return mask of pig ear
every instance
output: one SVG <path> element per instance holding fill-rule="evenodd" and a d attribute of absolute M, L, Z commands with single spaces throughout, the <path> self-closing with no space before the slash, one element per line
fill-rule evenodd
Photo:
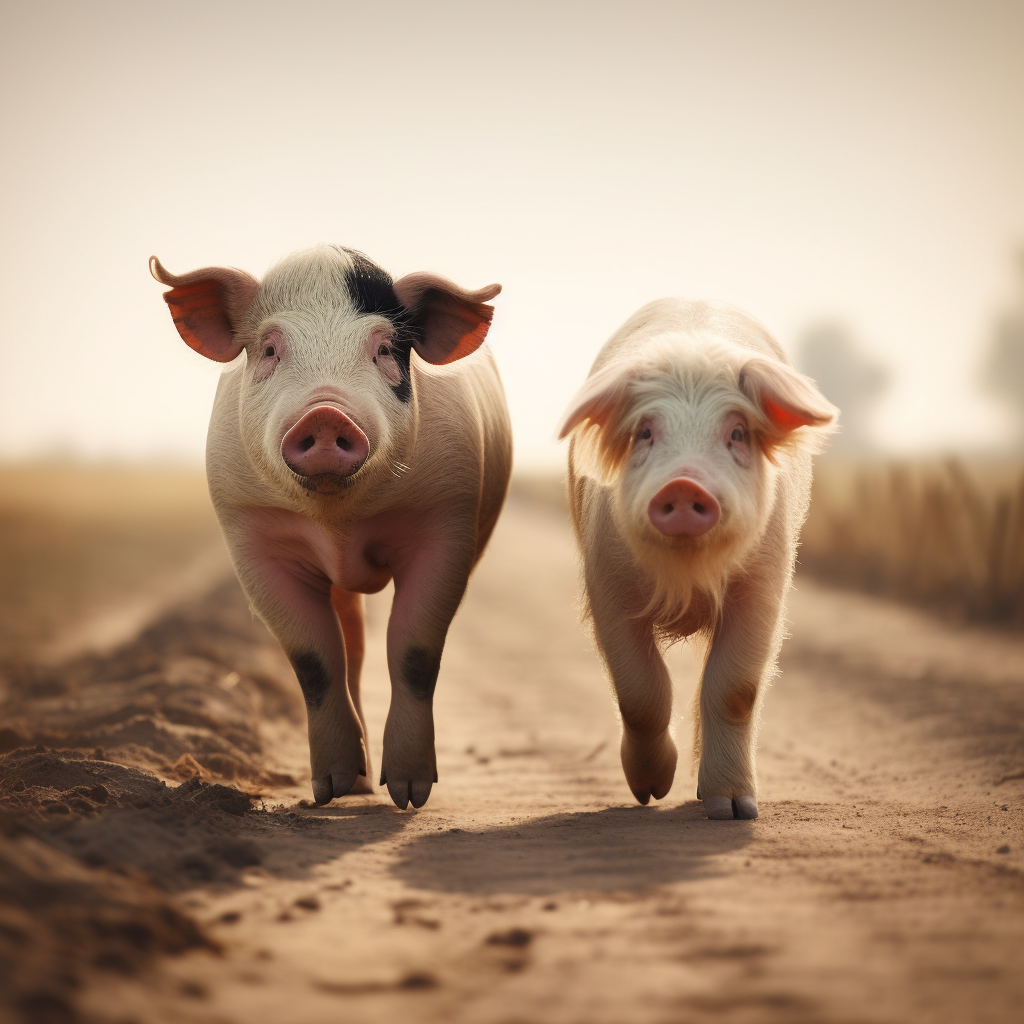
<path fill-rule="evenodd" d="M 591 375 L 574 397 L 563 418 L 558 435 L 558 440 L 562 440 L 577 427 L 587 421 L 604 433 L 619 419 L 627 398 L 630 378 L 625 368 L 612 364 Z"/>
<path fill-rule="evenodd" d="M 179 334 L 191 348 L 210 359 L 220 362 L 231 362 L 242 350 L 245 344 L 236 338 L 236 333 L 258 290 L 258 282 L 245 272 L 227 268 L 207 268 L 180 276 L 169 274 L 154 255 L 150 260 L 150 272 L 156 280 L 172 288 L 163 295 Z"/>
<path fill-rule="evenodd" d="M 838 411 L 821 393 L 812 380 L 784 363 L 767 358 L 755 357 L 744 364 L 740 372 L 739 382 L 741 390 L 761 409 L 770 425 L 769 433 L 778 441 L 783 440 L 799 427 L 826 427 L 836 419 Z"/>
<path fill-rule="evenodd" d="M 412 323 L 421 330 L 413 344 L 420 356 L 430 363 L 439 365 L 453 362 L 475 351 L 486 338 L 494 308 L 484 303 L 500 292 L 502 286 L 494 284 L 470 293 L 440 276 L 425 273 L 415 273 L 404 277 L 395 283 L 394 290 L 399 301 L 412 315 Z"/>

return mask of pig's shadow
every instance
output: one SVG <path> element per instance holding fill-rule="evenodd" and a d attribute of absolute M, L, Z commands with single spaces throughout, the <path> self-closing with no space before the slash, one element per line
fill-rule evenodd
<path fill-rule="evenodd" d="M 560 814 L 478 831 L 455 829 L 418 838 L 406 845 L 393 871 L 407 885 L 424 890 L 453 893 L 546 895 L 568 891 L 608 891 L 641 889 L 721 873 L 715 857 L 742 848 L 752 841 L 757 824 L 747 821 L 708 821 L 698 801 L 673 808 L 613 807 L 601 811 Z"/>

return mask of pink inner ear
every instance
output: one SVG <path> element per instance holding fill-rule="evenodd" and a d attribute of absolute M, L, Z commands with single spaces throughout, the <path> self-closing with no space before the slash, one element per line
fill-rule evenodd
<path fill-rule="evenodd" d="M 444 303 L 437 303 L 426 319 L 426 332 L 435 331 L 443 337 L 458 339 L 450 353 L 437 361 L 437 365 L 443 365 L 460 359 L 476 350 L 484 341 L 488 332 L 493 313 L 493 308 L 483 304 L 464 306 L 445 297 Z"/>
<path fill-rule="evenodd" d="M 433 288 L 425 292 L 421 300 L 420 318 L 423 331 L 423 341 L 415 346 L 422 356 L 434 365 L 442 365 L 453 362 L 470 354 L 482 344 L 488 332 L 494 308 L 483 303 L 469 302 L 446 291 Z"/>
<path fill-rule="evenodd" d="M 231 323 L 223 307 L 223 286 L 217 280 L 205 280 L 197 283 L 175 288 L 164 294 L 164 300 L 168 305 L 177 330 L 184 341 L 197 352 L 215 361 L 230 362 L 241 351 L 234 339 Z"/>
<path fill-rule="evenodd" d="M 413 314 L 414 321 L 422 330 L 422 337 L 413 344 L 422 358 L 436 365 L 443 365 L 467 356 L 478 348 L 486 338 L 494 308 L 485 303 L 501 291 L 497 283 L 475 291 L 468 291 L 440 276 L 426 273 L 413 273 L 395 282 L 394 289 L 400 303 Z"/>
<path fill-rule="evenodd" d="M 762 406 L 766 414 L 776 427 L 789 432 L 799 427 L 813 425 L 820 422 L 820 418 L 815 418 L 799 413 L 780 405 L 765 396 L 762 400 Z"/>

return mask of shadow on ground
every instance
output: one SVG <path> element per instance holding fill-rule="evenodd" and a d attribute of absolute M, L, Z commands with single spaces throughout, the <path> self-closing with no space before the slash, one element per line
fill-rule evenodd
<path fill-rule="evenodd" d="M 756 822 L 708 822 L 699 803 L 693 802 L 667 810 L 639 807 L 562 814 L 480 831 L 453 829 L 415 839 L 403 848 L 403 855 L 392 871 L 407 885 L 419 889 L 453 893 L 546 895 L 569 891 L 610 891 L 633 890 L 718 874 L 715 857 L 745 847 L 753 838 Z"/>

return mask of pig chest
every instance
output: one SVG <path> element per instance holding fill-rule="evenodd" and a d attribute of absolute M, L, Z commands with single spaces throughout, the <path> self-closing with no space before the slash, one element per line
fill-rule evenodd
<path fill-rule="evenodd" d="M 384 588 L 392 578 L 396 563 L 406 557 L 417 541 L 414 517 L 398 513 L 335 527 L 325 526 L 307 516 L 285 510 L 264 508 L 245 511 L 238 526 L 240 546 L 247 556 L 266 563 L 276 573 L 283 572 L 317 589 L 333 585 L 352 592 L 375 593 Z"/>

